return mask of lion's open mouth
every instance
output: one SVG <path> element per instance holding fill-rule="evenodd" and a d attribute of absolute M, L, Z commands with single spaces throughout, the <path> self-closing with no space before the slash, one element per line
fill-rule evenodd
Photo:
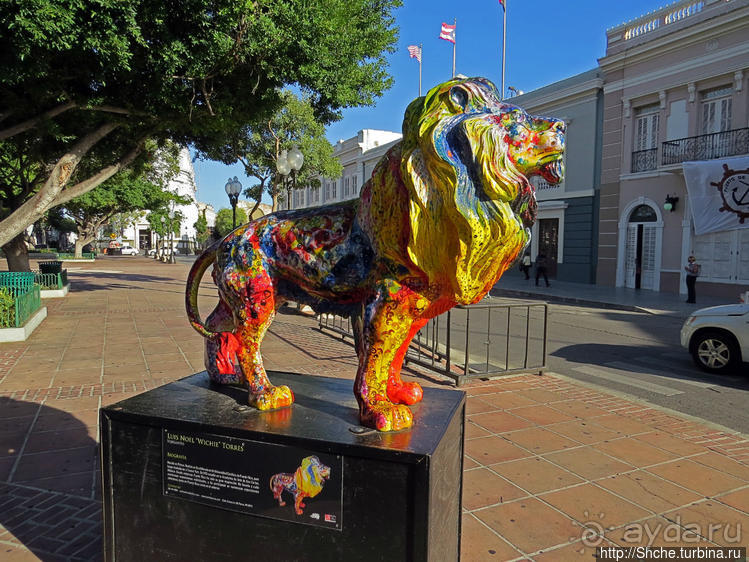
<path fill-rule="evenodd" d="M 549 184 L 557 184 L 561 182 L 564 176 L 564 164 L 561 156 L 555 156 L 555 159 L 541 165 L 540 170 L 540 174 Z"/>

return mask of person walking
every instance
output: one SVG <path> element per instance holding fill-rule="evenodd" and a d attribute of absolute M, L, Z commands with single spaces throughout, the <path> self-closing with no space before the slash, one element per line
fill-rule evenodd
<path fill-rule="evenodd" d="M 688 257 L 688 263 L 684 268 L 687 273 L 686 278 L 686 283 L 688 294 L 686 302 L 692 304 L 696 303 L 696 290 L 695 288 L 696 280 L 701 271 L 701 266 L 696 261 L 696 259 L 694 255 Z"/>
<path fill-rule="evenodd" d="M 521 262 L 522 270 L 525 275 L 525 280 L 530 280 L 529 272 L 532 265 L 532 261 L 529 253 L 527 251 L 522 258 Z"/>
<path fill-rule="evenodd" d="M 540 276 L 544 276 L 543 277 L 547 288 L 550 286 L 547 275 L 547 259 L 543 251 L 540 251 L 536 258 L 535 266 L 536 264 L 535 285 L 538 286 L 539 284 L 539 280 Z"/>

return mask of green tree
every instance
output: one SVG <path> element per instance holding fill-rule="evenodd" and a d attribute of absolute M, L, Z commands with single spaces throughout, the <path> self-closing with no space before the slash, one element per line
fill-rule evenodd
<path fill-rule="evenodd" d="M 99 231 L 106 223 L 111 225 L 119 235 L 123 228 L 135 218 L 139 211 L 148 210 L 168 204 L 170 193 L 164 191 L 162 186 L 130 170 L 126 170 L 109 179 L 96 189 L 66 203 L 65 208 L 68 215 L 75 221 L 77 233 L 75 248 L 75 256 L 80 258 L 83 247 L 96 239 Z"/>
<path fill-rule="evenodd" d="M 223 208 L 218 211 L 216 218 L 216 222 L 214 230 L 217 237 L 222 238 L 231 232 L 233 228 L 232 219 L 232 209 Z M 236 207 L 236 224 L 241 225 L 248 222 L 248 218 L 246 212 L 240 207 Z"/>
<path fill-rule="evenodd" d="M 205 248 L 206 244 L 210 237 L 210 233 L 206 217 L 206 212 L 204 208 L 198 218 L 194 224 L 194 227 L 196 231 L 196 240 L 200 248 L 203 249 Z"/>
<path fill-rule="evenodd" d="M 391 12 L 402 0 L 326 0 L 301 4 L 288 0 L 185 0 L 177 3 L 152 0 L 10 0 L 0 4 L 0 91 L 2 126 L 0 130 L 0 241 L 12 270 L 19 266 L 16 256 L 25 250 L 20 236 L 25 228 L 43 216 L 48 209 L 67 203 L 144 158 L 147 138 L 160 144 L 168 138 L 204 153 L 225 145 L 250 124 L 263 123 L 281 104 L 281 87 L 294 84 L 309 96 L 316 114 L 324 123 L 338 118 L 342 108 L 372 103 L 391 83 L 384 55 L 393 49 L 397 34 Z"/>
<path fill-rule="evenodd" d="M 157 243 L 157 255 L 162 255 L 169 244 L 169 240 L 174 241 L 175 237 L 179 237 L 183 218 L 183 214 L 179 211 L 174 211 L 174 203 L 170 203 L 154 210 L 150 212 L 147 218 L 151 230 L 159 236 Z M 182 198 L 171 193 L 170 195 L 174 201 L 175 197 L 178 204 L 185 204 Z"/>
<path fill-rule="evenodd" d="M 142 216 L 143 211 L 159 209 L 175 202 L 175 197 L 182 204 L 190 201 L 182 197 L 177 198 L 173 193 L 166 191 L 166 187 L 179 171 L 178 155 L 180 148 L 173 143 L 168 143 L 160 151 L 152 147 L 153 155 L 148 164 L 120 172 L 104 182 L 97 188 L 67 202 L 64 206 L 64 213 L 75 222 L 77 237 L 75 245 L 75 255 L 80 258 L 83 246 L 95 240 L 101 228 L 106 224 L 111 232 L 121 235 L 123 230 L 132 224 Z"/>
<path fill-rule="evenodd" d="M 246 175 L 260 182 L 245 189 L 244 194 L 247 199 L 255 201 L 254 213 L 264 193 L 268 193 L 272 200 L 272 210 L 277 210 L 279 199 L 287 196 L 287 191 L 294 182 L 297 187 L 320 187 L 319 177 L 338 178 L 342 172 L 341 164 L 333 155 L 333 147 L 326 138 L 324 124 L 316 117 L 312 99 L 308 96 L 299 97 L 288 90 L 280 93 L 283 104 L 262 126 L 247 126 L 225 145 L 205 154 L 208 158 L 222 161 L 229 164 L 238 160 L 244 165 Z M 276 163 L 282 150 L 289 150 L 294 146 L 298 146 L 305 158 L 303 167 L 296 175 L 295 179 L 288 175 L 283 181 L 277 172 Z"/>
<path fill-rule="evenodd" d="M 63 208 L 55 208 L 48 211 L 45 223 L 50 227 L 54 228 L 58 233 L 63 234 L 72 233 L 77 231 L 77 227 L 75 221 L 66 214 Z"/>

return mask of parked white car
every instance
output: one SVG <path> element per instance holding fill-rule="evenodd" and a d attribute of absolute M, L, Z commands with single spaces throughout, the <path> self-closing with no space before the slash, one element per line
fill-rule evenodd
<path fill-rule="evenodd" d="M 131 255 L 135 256 L 139 253 L 137 249 L 129 245 L 126 244 L 121 247 L 121 254 L 124 255 Z"/>
<path fill-rule="evenodd" d="M 736 370 L 742 365 L 742 361 L 749 361 L 749 304 L 731 304 L 700 309 L 694 312 L 685 322 L 681 330 L 681 345 L 689 350 L 695 363 L 703 370 L 715 373 L 726 373 Z"/>

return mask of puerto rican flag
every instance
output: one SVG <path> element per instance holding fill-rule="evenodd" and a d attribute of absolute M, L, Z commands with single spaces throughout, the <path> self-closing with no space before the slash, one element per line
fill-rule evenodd
<path fill-rule="evenodd" d="M 443 22 L 441 25 L 441 31 L 439 37 L 441 39 L 451 42 L 455 44 L 456 40 L 455 39 L 455 33 L 456 25 L 450 25 Z"/>
<path fill-rule="evenodd" d="M 415 45 L 409 45 L 408 47 L 408 51 L 411 58 L 415 58 L 416 59 L 421 63 L 422 50 L 419 46 Z"/>

